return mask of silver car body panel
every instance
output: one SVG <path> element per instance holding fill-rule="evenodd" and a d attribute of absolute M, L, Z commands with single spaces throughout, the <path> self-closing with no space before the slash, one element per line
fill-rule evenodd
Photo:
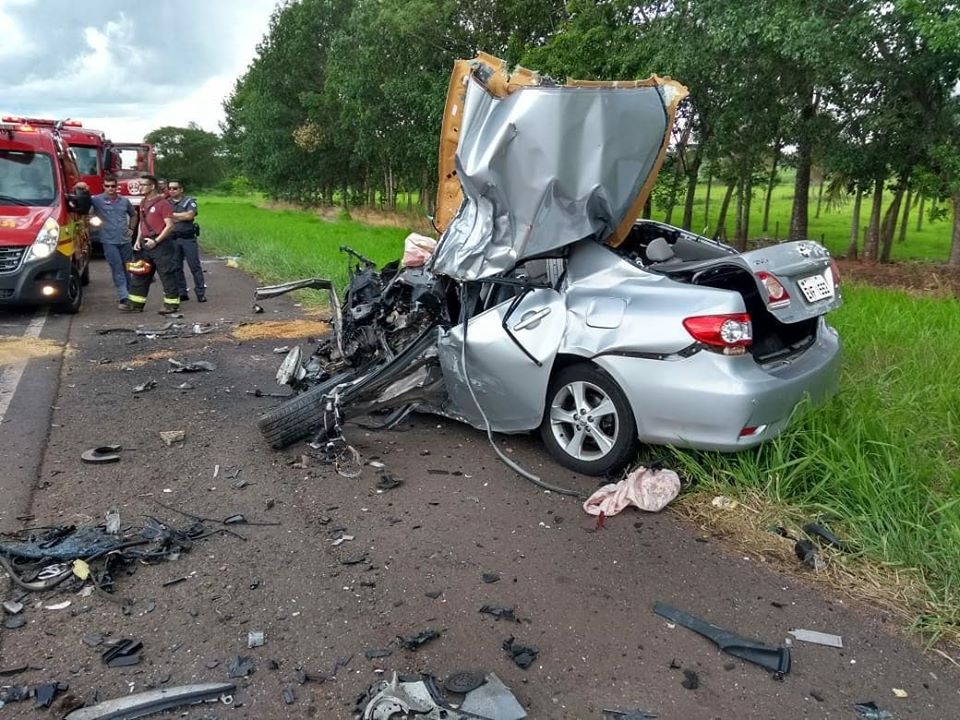
<path fill-rule="evenodd" d="M 540 85 L 524 87 L 502 98 L 491 94 L 474 78 L 469 78 L 456 157 L 457 175 L 465 197 L 459 211 L 441 236 L 430 264 L 433 272 L 461 280 L 473 280 L 505 273 L 527 258 L 553 251 L 585 238 L 606 239 L 623 220 L 654 168 L 668 134 L 668 105 L 673 101 L 673 85 L 638 87 L 571 87 Z"/>

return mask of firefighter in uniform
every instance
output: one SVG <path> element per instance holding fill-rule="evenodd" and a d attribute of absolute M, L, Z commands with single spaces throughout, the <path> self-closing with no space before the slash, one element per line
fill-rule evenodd
<path fill-rule="evenodd" d="M 156 177 L 149 175 L 141 177 L 141 186 L 144 191 L 144 198 L 140 206 L 140 221 L 138 238 L 134 245 L 134 250 L 140 253 L 140 258 L 127 266 L 131 276 L 127 311 L 142 311 L 146 303 L 149 289 L 155 274 L 159 274 L 164 293 L 163 308 L 159 313 L 166 315 L 179 311 L 179 297 L 176 273 L 177 254 L 174 242 L 174 224 L 171 205 L 159 192 Z"/>
<path fill-rule="evenodd" d="M 179 298 L 181 302 L 189 299 L 183 264 L 185 260 L 192 275 L 197 302 L 206 302 L 204 275 L 200 258 L 198 242 L 199 227 L 195 221 L 198 211 L 196 198 L 184 195 L 182 181 L 171 179 L 168 183 L 168 201 L 172 206 L 175 234 L 175 243 L 177 250 L 177 275 Z"/>

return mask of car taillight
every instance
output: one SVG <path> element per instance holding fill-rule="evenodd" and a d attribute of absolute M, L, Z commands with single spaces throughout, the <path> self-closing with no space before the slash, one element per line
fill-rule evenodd
<path fill-rule="evenodd" d="M 761 282 L 767 294 L 767 305 L 771 308 L 776 308 L 785 306 L 790 303 L 790 296 L 783 284 L 772 274 L 764 271 L 757 272 L 757 277 Z"/>
<path fill-rule="evenodd" d="M 840 272 L 839 267 L 835 259 L 831 258 L 830 268 L 833 278 L 834 286 L 837 287 L 841 284 L 841 276 Z"/>
<path fill-rule="evenodd" d="M 750 345 L 752 341 L 752 326 L 749 314 L 745 313 L 688 317 L 682 322 L 685 328 L 695 340 L 707 345 L 723 349 L 726 354 L 742 354 L 745 347 Z"/>

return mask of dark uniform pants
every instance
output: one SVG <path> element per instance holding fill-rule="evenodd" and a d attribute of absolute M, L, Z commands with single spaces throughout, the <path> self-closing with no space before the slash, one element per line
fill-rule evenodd
<path fill-rule="evenodd" d="M 177 249 L 177 258 L 176 263 L 178 291 L 180 295 L 187 295 L 187 284 L 183 266 L 185 259 L 193 277 L 195 293 L 198 299 L 205 296 L 205 287 L 204 276 L 199 253 L 198 241 L 194 235 L 190 237 L 179 237 L 174 241 Z"/>
<path fill-rule="evenodd" d="M 149 288 L 152 283 L 155 273 L 159 275 L 164 294 L 164 309 L 179 309 L 179 294 L 177 285 L 176 268 L 177 252 L 174 240 L 168 239 L 152 249 L 142 249 L 140 253 L 141 258 L 149 261 L 152 267 L 149 273 L 145 275 L 132 274 L 128 297 L 128 302 L 137 307 L 142 307 L 146 304 Z"/>

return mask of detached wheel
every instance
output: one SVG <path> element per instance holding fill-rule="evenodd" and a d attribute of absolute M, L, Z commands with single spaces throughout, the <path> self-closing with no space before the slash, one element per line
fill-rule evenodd
<path fill-rule="evenodd" d="M 579 473 L 596 476 L 604 475 L 619 469 L 630 460 L 637 441 L 636 425 L 633 413 L 625 394 L 610 376 L 595 366 L 584 363 L 570 366 L 558 372 L 549 386 L 544 419 L 541 428 L 541 436 L 548 451 L 560 464 Z"/>
<path fill-rule="evenodd" d="M 319 429 L 322 424 L 324 415 L 323 397 L 335 385 L 342 382 L 342 378 L 337 377 L 291 398 L 272 410 L 262 415 L 258 421 L 258 426 L 262 434 L 274 449 L 281 449 L 307 437 Z"/>
<path fill-rule="evenodd" d="M 75 268 L 72 268 L 66 289 L 66 296 L 64 300 L 54 306 L 57 312 L 68 314 L 75 314 L 79 312 L 82 302 L 82 280 L 80 275 Z"/>

